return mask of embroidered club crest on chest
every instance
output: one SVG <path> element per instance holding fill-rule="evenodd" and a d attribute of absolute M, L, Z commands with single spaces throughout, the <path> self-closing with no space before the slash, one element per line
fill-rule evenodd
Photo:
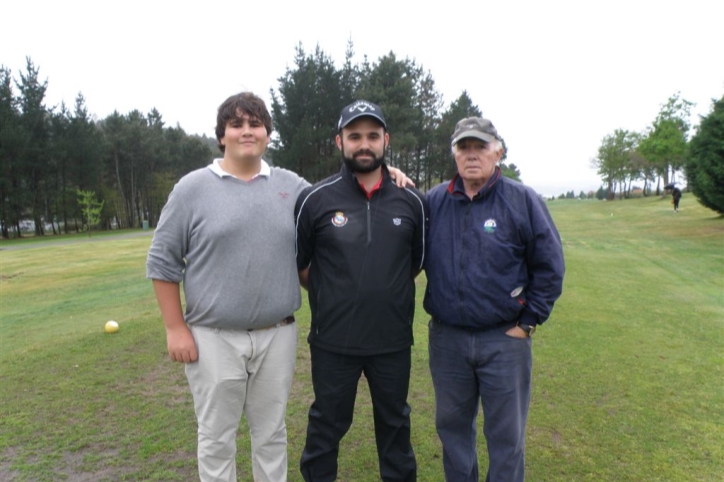
<path fill-rule="evenodd" d="M 495 232 L 497 228 L 497 224 L 495 220 L 491 218 L 491 219 L 486 220 L 484 223 L 483 228 L 486 233 L 493 233 Z"/>
<path fill-rule="evenodd" d="M 344 213 L 340 211 L 337 211 L 331 220 L 333 225 L 336 227 L 342 227 L 346 225 L 348 221 L 348 219 Z"/>

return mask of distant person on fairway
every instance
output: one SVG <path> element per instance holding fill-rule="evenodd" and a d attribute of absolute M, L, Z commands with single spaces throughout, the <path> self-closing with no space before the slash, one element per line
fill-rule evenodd
<path fill-rule="evenodd" d="M 301 298 L 294 248 L 295 244 L 294 208 L 297 197 L 309 183 L 290 171 L 268 165 L 262 157 L 270 140 L 272 120 L 262 99 L 249 92 L 231 96 L 219 106 L 215 133 L 223 158 L 214 160 L 209 166 L 189 173 L 177 183 L 163 208 L 147 259 L 147 275 L 152 281 L 166 329 L 168 352 L 172 360 L 184 363 L 198 421 L 198 467 L 201 481 L 236 481 L 236 436 L 242 413 L 246 416 L 251 437 L 253 481 L 258 482 L 287 481 L 287 440 L 285 413 L 296 361 L 297 329 L 293 314 L 300 306 Z M 184 283 L 185 313 L 180 299 L 180 285 Z M 410 180 L 396 171 L 399 185 Z"/>
<path fill-rule="evenodd" d="M 502 141 L 490 120 L 472 117 L 458 121 L 450 142 L 458 173 L 452 180 L 435 187 L 427 193 L 430 210 L 430 227 L 426 265 L 427 285 L 423 306 L 431 316 L 429 324 L 429 362 L 436 398 L 436 426 L 443 448 L 443 464 L 446 482 L 471 482 L 479 480 L 476 446 L 476 419 L 481 402 L 484 418 L 483 431 L 487 442 L 489 462 L 486 482 L 523 482 L 525 431 L 531 391 L 532 354 L 532 336 L 537 326 L 545 322 L 562 291 L 564 260 L 560 237 L 544 202 L 531 188 L 502 176 L 498 163 L 503 153 Z"/>
<path fill-rule="evenodd" d="M 411 363 L 412 327 L 415 305 L 415 277 L 421 271 L 425 255 L 427 207 L 423 195 L 414 189 L 397 189 L 391 182 L 384 157 L 389 141 L 385 119 L 379 106 L 366 101 L 358 101 L 342 109 L 335 141 L 344 162 L 340 172 L 306 189 L 297 201 L 297 261 L 302 285 L 308 289 L 312 319 L 309 337 L 312 378 L 315 398 L 309 410 L 306 442 L 299 466 L 305 482 L 330 482 L 336 480 L 339 443 L 352 424 L 358 384 L 363 374 L 369 387 L 372 401 L 380 478 L 384 482 L 411 482 L 416 480 L 416 462 L 410 438 L 410 408 L 407 402 Z"/>
<path fill-rule="evenodd" d="M 682 194 L 681 190 L 677 187 L 673 187 L 672 192 L 672 202 L 674 206 L 674 212 L 678 212 L 679 207 L 679 203 L 682 196 Z"/>

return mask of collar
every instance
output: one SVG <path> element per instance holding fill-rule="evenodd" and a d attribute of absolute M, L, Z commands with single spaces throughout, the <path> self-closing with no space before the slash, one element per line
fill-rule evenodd
<path fill-rule="evenodd" d="M 391 180 L 387 166 L 383 163 L 381 167 L 382 169 L 382 175 L 377 183 L 368 194 L 366 190 L 358 181 L 353 171 L 349 170 L 345 164 L 343 164 L 340 173 L 343 178 L 358 188 L 365 196 L 369 200 L 373 194 L 384 186 L 384 184 Z"/>
<path fill-rule="evenodd" d="M 236 177 L 228 173 L 221 168 L 220 163 L 223 159 L 221 158 L 216 158 L 207 166 L 213 173 L 217 175 L 221 178 L 226 177 Z M 258 177 L 264 177 L 268 178 L 271 172 L 270 167 L 262 158 L 260 172 L 255 175 L 252 179 L 256 179 Z"/>
<path fill-rule="evenodd" d="M 371 198 L 375 191 L 379 190 L 381 186 L 384 176 L 380 176 L 377 183 L 375 184 L 369 192 L 366 189 L 363 184 L 358 181 L 358 183 L 360 187 L 364 192 L 365 193 L 368 200 L 371 199 Z"/>
<path fill-rule="evenodd" d="M 480 189 L 475 197 L 475 199 L 485 196 L 488 192 L 492 190 L 499 180 L 502 174 L 499 166 L 497 165 L 493 174 L 484 186 Z M 450 194 L 457 195 L 463 195 L 468 200 L 462 178 L 457 173 L 455 175 L 448 185 L 447 190 Z"/>

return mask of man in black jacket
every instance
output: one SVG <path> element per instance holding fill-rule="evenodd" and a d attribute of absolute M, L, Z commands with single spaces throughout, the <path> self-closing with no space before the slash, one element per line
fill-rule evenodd
<path fill-rule="evenodd" d="M 679 204 L 682 194 L 681 190 L 677 187 L 673 187 L 672 192 L 672 203 L 674 206 L 674 211 L 678 213 Z"/>
<path fill-rule="evenodd" d="M 339 444 L 352 422 L 358 381 L 363 373 L 369 385 L 374 411 L 375 434 L 382 481 L 415 481 L 416 463 L 410 440 L 410 408 L 407 401 L 411 360 L 412 330 L 415 302 L 415 278 L 424 263 L 427 208 L 423 195 L 414 189 L 396 187 L 390 179 L 383 157 L 389 141 L 384 117 L 379 107 L 367 101 L 358 101 L 342 109 L 336 141 L 344 162 L 339 173 L 306 189 L 298 198 L 295 211 L 297 230 L 297 263 L 302 285 L 308 290 L 312 319 L 309 338 L 315 399 L 310 409 L 306 443 L 299 467 L 306 482 L 326 482 L 336 480 Z"/>

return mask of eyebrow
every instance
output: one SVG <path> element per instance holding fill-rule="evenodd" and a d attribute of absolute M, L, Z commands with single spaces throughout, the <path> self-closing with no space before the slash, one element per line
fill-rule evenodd
<path fill-rule="evenodd" d="M 230 119 L 229 122 L 235 122 L 242 123 L 246 120 L 248 122 L 257 122 L 262 123 L 261 119 L 257 118 L 257 117 L 246 114 L 245 113 L 242 117 L 236 116 Z"/>

